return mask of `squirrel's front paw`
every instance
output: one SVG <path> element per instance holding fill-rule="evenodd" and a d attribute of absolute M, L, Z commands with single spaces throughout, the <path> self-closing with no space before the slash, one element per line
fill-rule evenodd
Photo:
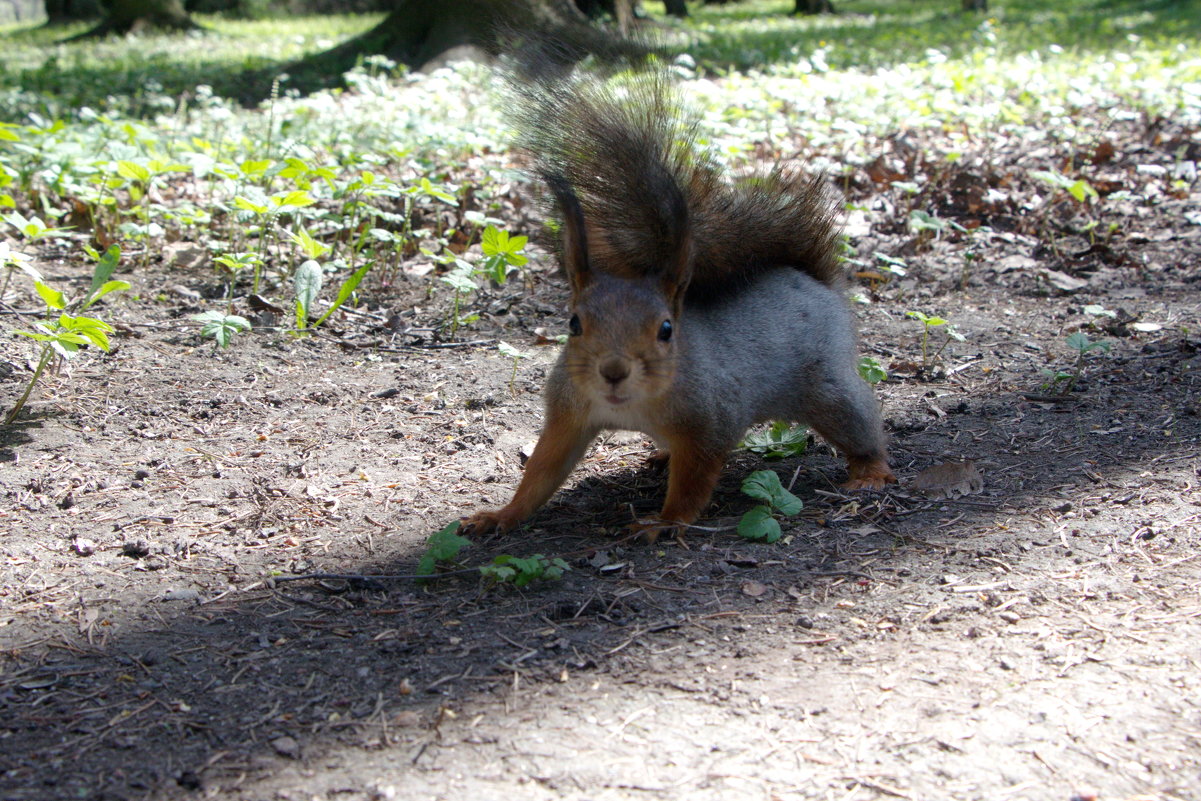
<path fill-rule="evenodd" d="M 626 536 L 637 536 L 648 545 L 654 544 L 661 534 L 671 537 L 679 537 L 683 535 L 687 527 L 682 524 L 655 520 L 637 521 L 625 527 Z"/>
<path fill-rule="evenodd" d="M 482 510 L 464 519 L 460 528 L 460 533 L 464 535 L 474 534 L 479 535 L 485 535 L 493 532 L 504 533 L 516 527 L 521 520 L 505 508 L 497 510 Z"/>

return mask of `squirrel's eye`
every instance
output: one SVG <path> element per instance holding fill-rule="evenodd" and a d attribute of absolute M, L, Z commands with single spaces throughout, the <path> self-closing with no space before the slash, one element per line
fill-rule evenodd
<path fill-rule="evenodd" d="M 582 334 L 582 326 L 580 321 L 578 315 L 573 315 L 569 322 L 569 332 L 571 336 L 578 336 Z"/>
<path fill-rule="evenodd" d="M 673 331 L 673 327 L 670 320 L 664 320 L 660 328 L 658 334 L 658 338 L 660 341 L 667 342 L 671 339 Z"/>

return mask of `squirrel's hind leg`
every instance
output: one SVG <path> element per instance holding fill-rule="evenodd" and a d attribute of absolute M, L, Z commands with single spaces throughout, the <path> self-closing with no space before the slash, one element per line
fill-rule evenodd
<path fill-rule="evenodd" d="M 889 466 L 885 436 L 876 399 L 872 389 L 852 369 L 842 375 L 831 377 L 816 390 L 806 395 L 806 406 L 802 418 L 847 459 L 849 479 L 842 485 L 844 489 L 881 489 L 897 480 Z"/>

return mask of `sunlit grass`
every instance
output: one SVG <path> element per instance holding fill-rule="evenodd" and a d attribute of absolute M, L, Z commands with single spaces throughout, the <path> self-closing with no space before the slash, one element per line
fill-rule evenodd
<path fill-rule="evenodd" d="M 1133 41 L 1164 45 L 1187 42 L 1195 47 L 1201 34 L 1201 1 L 1137 0 L 1119 3 L 1112 0 L 1079 0 L 1049 4 L 1040 0 L 1008 0 L 994 3 L 989 14 L 963 13 L 956 0 L 841 0 L 835 3 L 838 15 L 793 16 L 791 0 L 748 0 L 726 5 L 695 5 L 688 20 L 666 22 L 669 38 L 680 43 L 706 69 L 716 71 L 760 69 L 786 65 L 821 49 L 825 63 L 835 68 L 892 66 L 923 59 L 931 49 L 956 59 L 987 42 L 1005 55 L 1040 50 L 1055 45 L 1072 51 L 1121 52 Z M 662 3 L 646 3 L 655 14 L 662 13 Z"/>
<path fill-rule="evenodd" d="M 32 110 L 49 117 L 65 116 L 82 106 L 141 114 L 155 111 L 158 107 L 144 101 L 151 95 L 177 98 L 203 83 L 212 86 L 221 94 L 238 94 L 249 72 L 279 68 L 311 54 L 322 52 L 376 24 L 381 15 L 333 15 L 245 21 L 203 16 L 196 17 L 206 29 L 182 35 L 151 34 L 62 43 L 63 39 L 88 29 L 87 23 L 51 28 L 36 26 L 10 27 L 0 37 L 0 120 L 14 120 L 20 112 Z"/>

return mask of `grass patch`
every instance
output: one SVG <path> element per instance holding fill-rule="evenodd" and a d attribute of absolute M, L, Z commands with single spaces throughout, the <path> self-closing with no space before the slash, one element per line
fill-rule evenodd
<path fill-rule="evenodd" d="M 1184 41 L 1195 48 L 1201 33 L 1201 4 L 1194 0 L 1173 3 L 1166 0 L 1082 0 L 1051 4 L 1037 0 L 1010 0 L 995 3 L 988 15 L 961 12 L 954 0 L 839 0 L 836 15 L 792 16 L 792 0 L 751 0 L 723 6 L 702 5 L 692 8 L 690 19 L 668 23 L 676 38 L 704 69 L 719 73 L 789 66 L 820 51 L 821 61 L 831 69 L 880 68 L 926 61 L 934 49 L 940 58 L 962 59 L 982 45 L 994 47 L 1000 54 L 1010 56 L 1055 46 L 1078 52 L 1107 53 L 1123 52 L 1138 41 L 1153 46 Z M 662 3 L 646 3 L 655 14 L 662 13 Z"/>
<path fill-rule="evenodd" d="M 0 28 L 0 121 L 16 122 L 31 111 L 51 119 L 69 116 L 80 107 L 137 117 L 160 113 L 193 93 L 198 85 L 208 85 L 218 97 L 241 97 L 278 71 L 297 60 L 329 49 L 377 24 L 382 15 L 332 15 L 244 21 L 214 16 L 196 17 L 206 29 L 181 35 L 149 34 L 129 38 L 117 37 L 63 44 L 60 40 L 88 29 L 90 22 L 51 28 L 33 26 Z"/>

